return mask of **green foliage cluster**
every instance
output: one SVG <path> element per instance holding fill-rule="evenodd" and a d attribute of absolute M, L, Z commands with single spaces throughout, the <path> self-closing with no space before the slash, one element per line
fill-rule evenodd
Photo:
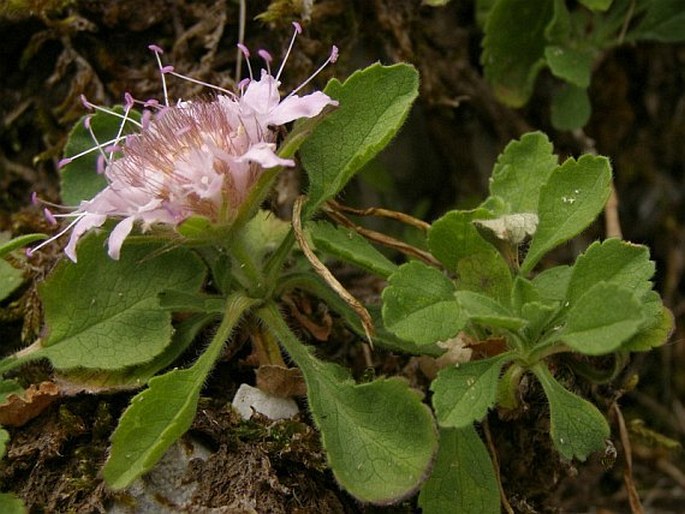
<path fill-rule="evenodd" d="M 485 21 L 481 60 L 486 77 L 498 98 L 510 107 L 522 107 L 532 94 L 536 79 L 541 70 L 547 69 L 560 81 L 552 99 L 551 120 L 555 127 L 562 130 L 571 130 L 583 127 L 591 116 L 591 106 L 588 92 L 594 68 L 605 52 L 616 46 L 648 40 L 673 43 L 685 40 L 685 4 L 680 0 L 579 0 L 570 4 L 564 0 L 479 0 L 480 13 Z"/>
<path fill-rule="evenodd" d="M 440 371 L 432 384 L 432 408 L 404 381 L 394 376 L 357 384 L 345 368 L 319 359 L 291 330 L 277 307 L 281 296 L 296 287 L 322 298 L 360 334 L 364 331 L 354 309 L 310 269 L 297 248 L 292 226 L 258 210 L 279 170 L 265 172 L 231 228 L 218 231 L 201 219 L 190 219 L 175 233 L 129 237 L 118 262 L 110 260 L 103 251 L 104 235 L 90 235 L 79 246 L 79 262 L 61 261 L 39 289 L 45 309 L 45 334 L 29 348 L 0 362 L 3 373 L 31 360 L 45 358 L 68 379 L 95 387 L 145 388 L 132 399 L 112 437 L 111 453 L 102 474 L 112 489 L 123 489 L 151 468 L 192 423 L 203 386 L 237 325 L 245 318 L 259 321 L 266 339 L 278 343 L 300 369 L 307 385 L 309 407 L 336 479 L 349 493 L 365 503 L 388 504 L 417 493 L 424 512 L 495 512 L 499 503 L 498 480 L 477 428 L 491 408 L 516 408 L 520 378 L 528 372 L 537 378 L 549 402 L 551 440 L 563 458 L 584 460 L 591 452 L 603 449 L 610 428 L 600 410 L 555 379 L 552 356 L 569 352 L 591 356 L 647 350 L 664 342 L 673 323 L 650 281 L 655 269 L 646 247 L 611 239 L 591 244 L 573 264 L 540 269 L 544 256 L 588 227 L 603 209 L 611 190 L 611 170 L 607 158 L 587 155 L 559 163 L 545 134 L 531 133 L 508 145 L 493 168 L 489 196 L 478 208 L 448 212 L 429 227 L 424 241 L 435 266 L 416 260 L 397 266 L 356 233 L 313 218 L 397 133 L 418 93 L 418 73 L 405 63 L 387 67 L 376 64 L 353 74 L 343 83 L 333 79 L 324 91 L 341 105 L 322 119 L 296 124 L 279 151 L 284 158 L 298 151 L 310 184 L 303 217 L 305 231 L 319 251 L 387 279 L 374 343 L 411 354 L 439 355 L 447 341 L 497 339 L 504 341 L 504 351 L 479 360 L 451 364 Z M 506 74 L 520 79 L 504 97 L 524 102 L 542 60 L 557 70 L 574 69 L 563 77 L 575 80 L 585 49 L 566 62 L 539 40 L 548 37 L 550 23 L 565 24 L 564 2 L 525 2 L 520 15 L 541 16 L 536 30 L 528 30 L 527 56 L 534 47 L 537 59 L 517 60 L 515 36 L 493 37 L 499 10 L 512 0 L 499 0 L 493 6 L 486 25 L 486 73 L 495 83 Z M 63 197 L 73 204 L 92 195 L 104 185 L 93 172 L 95 163 L 76 159 L 63 172 Z M 191 366 L 168 370 L 204 327 L 220 321 L 214 337 Z M 119 120 L 98 112 L 90 125 L 106 141 L 119 131 Z M 79 125 L 71 134 L 66 155 L 82 152 L 86 130 Z M 0 257 L 28 242 L 16 239 L 0 248 Z M 511 53 L 506 67 L 498 54 L 508 45 Z M 183 321 L 173 322 L 172 312 L 184 312 Z"/>

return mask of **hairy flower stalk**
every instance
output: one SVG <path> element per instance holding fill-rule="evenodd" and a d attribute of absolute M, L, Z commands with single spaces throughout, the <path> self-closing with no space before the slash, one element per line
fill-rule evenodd
<path fill-rule="evenodd" d="M 157 225 L 176 226 L 193 216 L 201 216 L 218 225 L 229 225 L 263 170 L 279 166 L 294 166 L 294 160 L 279 157 L 276 152 L 276 127 L 298 119 L 315 117 L 328 105 L 334 106 L 338 103 L 319 91 L 301 97 L 297 93 L 323 66 L 304 83 L 284 98 L 279 94 L 280 76 L 296 37 L 302 30 L 295 22 L 295 32 L 279 70 L 274 77 L 271 73 L 271 56 L 263 49 L 259 53 L 266 65 L 258 79 L 254 78 L 250 67 L 250 78 L 239 83 L 239 94 L 177 74 L 172 67 L 163 65 L 161 59 L 162 49 L 150 44 L 160 67 L 164 92 L 164 105 L 152 100 L 137 102 L 128 94 L 123 114 L 98 107 L 83 99 L 87 108 L 100 110 L 121 118 L 121 128 L 114 140 L 98 143 L 86 117 L 86 128 L 90 130 L 96 145 L 88 151 L 61 161 L 62 166 L 93 150 L 100 153 L 98 170 L 104 174 L 108 185 L 92 199 L 83 202 L 72 212 L 65 214 L 53 214 L 45 208 L 46 216 L 73 218 L 70 224 L 55 236 L 30 251 L 35 251 L 66 233 L 72 232 L 64 253 L 73 261 L 77 261 L 76 246 L 81 236 L 93 228 L 100 227 L 111 217 L 119 220 L 108 238 L 108 254 L 118 260 L 123 242 L 137 223 L 144 232 Z M 169 104 L 165 77 L 168 73 L 218 90 L 217 94 L 211 101 L 180 101 L 173 105 Z M 141 103 L 145 109 L 140 124 L 131 120 L 130 113 L 136 103 Z M 124 136 L 123 129 L 126 123 L 137 124 L 137 132 Z M 338 58 L 335 46 L 324 66 Z M 246 47 L 238 45 L 249 63 L 250 54 Z"/>

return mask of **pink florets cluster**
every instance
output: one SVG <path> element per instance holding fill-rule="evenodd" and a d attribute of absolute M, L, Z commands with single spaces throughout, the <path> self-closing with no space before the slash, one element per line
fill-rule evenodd
<path fill-rule="evenodd" d="M 282 99 L 279 92 L 279 72 L 275 77 L 270 74 L 269 60 L 265 59 L 268 70 L 262 70 L 259 80 L 242 81 L 240 95 L 225 91 L 210 101 L 181 101 L 172 106 L 164 106 L 155 112 L 145 111 L 139 131 L 125 137 L 116 146 L 122 157 L 107 160 L 103 171 L 109 185 L 89 201 L 84 201 L 68 216 L 76 218 L 57 237 L 71 229 L 71 235 L 64 253 L 76 263 L 76 246 L 81 236 L 91 229 L 102 226 L 108 218 L 120 219 L 108 238 L 108 254 L 118 260 L 122 244 L 138 221 L 144 231 L 157 224 L 175 226 L 192 216 L 203 216 L 215 223 L 228 223 L 263 170 L 277 166 L 294 166 L 294 161 L 276 155 L 276 127 L 298 119 L 317 116 L 328 105 L 338 104 L 321 91 L 300 97 L 294 92 Z M 159 47 L 152 45 L 163 73 L 173 72 L 173 68 L 161 66 Z M 134 101 L 127 97 L 127 114 Z M 336 49 L 329 60 L 335 60 Z M 241 46 L 246 57 L 250 54 Z"/>

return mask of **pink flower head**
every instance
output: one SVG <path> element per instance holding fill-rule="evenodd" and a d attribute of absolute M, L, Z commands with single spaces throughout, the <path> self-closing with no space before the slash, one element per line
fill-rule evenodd
<path fill-rule="evenodd" d="M 147 109 L 137 132 L 124 137 L 121 130 L 114 140 L 103 143 L 98 142 L 93 151 L 99 151 L 105 163 L 104 172 L 108 185 L 92 199 L 83 202 L 68 216 L 75 218 L 68 226 L 40 247 L 71 230 L 65 253 L 73 262 L 77 260 L 76 247 L 80 237 L 90 230 L 103 225 L 107 219 L 114 218 L 119 220 L 109 235 L 108 250 L 110 257 L 118 259 L 123 242 L 137 223 L 145 231 L 156 224 L 175 226 L 192 216 L 203 216 L 218 224 L 229 223 L 264 169 L 280 166 L 294 166 L 294 161 L 279 157 L 276 152 L 276 134 L 273 128 L 298 119 L 317 116 L 328 105 L 334 106 L 338 103 L 320 91 L 302 96 L 295 94 L 302 86 L 284 98 L 279 93 L 281 67 L 276 77 L 262 69 L 259 80 L 252 79 L 240 91 L 240 95 L 206 84 L 222 92 L 210 101 L 180 101 L 175 105 L 169 105 L 165 80 L 166 75 L 179 76 L 195 82 L 199 81 L 177 74 L 172 67 L 163 65 L 160 57 L 163 49 L 151 44 L 159 66 L 164 88 L 166 106 L 158 107 L 153 101 L 137 102 L 127 95 L 124 115 L 98 107 L 83 99 L 88 108 L 107 112 L 123 119 L 122 124 L 132 121 L 128 114 L 135 103 L 155 109 L 154 113 Z M 247 49 L 241 46 L 244 55 L 249 56 Z M 67 163 L 80 156 L 71 156 Z"/>

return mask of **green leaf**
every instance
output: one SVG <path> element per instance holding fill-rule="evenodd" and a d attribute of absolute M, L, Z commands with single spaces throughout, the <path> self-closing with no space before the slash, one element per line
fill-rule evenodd
<path fill-rule="evenodd" d="M 526 321 L 513 315 L 510 311 L 499 303 L 487 296 L 470 291 L 457 291 L 455 295 L 464 312 L 470 321 L 493 327 L 498 327 L 513 330 L 517 330 L 525 325 Z"/>
<path fill-rule="evenodd" d="M 51 275 L 39 288 L 45 311 L 45 318 L 48 334 L 35 356 L 49 358 L 57 369 L 80 367 L 112 370 L 147 362 L 161 353 L 171 340 L 172 330 L 170 313 L 159 307 L 158 293 L 167 289 L 197 290 L 204 279 L 204 268 L 200 260 L 188 249 L 178 248 L 167 251 L 163 245 L 153 243 L 125 244 L 119 261 L 111 260 L 102 248 L 104 237 L 94 236 L 85 239 L 79 247 L 79 263 L 63 260 Z"/>
<path fill-rule="evenodd" d="M 206 314 L 196 314 L 178 324 L 175 328 L 171 342 L 162 353 L 144 364 L 113 370 L 77 368 L 59 372 L 59 378 L 61 382 L 73 384 L 75 387 L 86 388 L 91 391 L 104 391 L 124 389 L 133 389 L 142 387 L 148 380 L 173 363 L 190 345 L 203 328 L 216 319 L 216 315 Z"/>
<path fill-rule="evenodd" d="M 576 48 L 568 46 L 554 45 L 550 45 L 545 48 L 545 58 L 550 69 L 553 75 L 578 88 L 585 90 L 590 84 L 593 63 L 595 58 L 595 52 L 590 48 Z"/>
<path fill-rule="evenodd" d="M 0 381 L 0 404 L 5 403 L 8 397 L 13 394 L 19 395 L 24 392 L 24 388 L 15 380 L 11 379 L 5 379 Z M 3 454 L 0 452 L 0 456 Z"/>
<path fill-rule="evenodd" d="M 509 296 L 512 282 L 511 270 L 498 252 L 492 253 L 473 254 L 460 260 L 457 266 L 457 274 L 459 280 L 457 285 L 459 290 L 464 290 L 480 292 L 500 302 L 506 302 Z"/>
<path fill-rule="evenodd" d="M 558 164 L 558 159 L 553 153 L 553 147 L 546 135 L 540 132 L 532 132 L 522 136 L 520 140 L 510 142 L 497 159 L 490 181 L 490 195 L 497 196 L 509 203 L 509 213 L 537 213 L 540 190 Z"/>
<path fill-rule="evenodd" d="M 497 386 L 501 369 L 505 362 L 511 358 L 507 353 L 488 359 L 463 363 L 441 370 L 431 385 L 431 389 L 434 393 L 432 401 L 440 426 L 462 428 L 482 419 L 490 408 L 494 406 L 496 400 Z"/>
<path fill-rule="evenodd" d="M 611 283 L 599 282 L 586 291 L 570 308 L 567 315 L 565 326 L 558 336 L 574 349 L 582 353 L 590 355 L 599 355 L 608 353 L 615 350 L 631 337 L 637 333 L 643 321 L 642 314 L 642 305 L 631 290 Z"/>
<path fill-rule="evenodd" d="M 539 225 L 521 268 L 522 273 L 528 273 L 547 252 L 578 234 L 590 224 L 602 210 L 609 196 L 611 189 L 611 172 L 609 162 L 606 158 L 589 155 L 584 155 L 577 161 L 571 158 L 567 160 L 552 173 L 547 182 L 541 189 L 538 209 Z"/>
<path fill-rule="evenodd" d="M 6 450 L 6 446 L 10 439 L 10 435 L 9 434 L 5 429 L 1 428 L 0 429 L 0 458 L 5 456 Z"/>
<path fill-rule="evenodd" d="M 448 270 L 456 274 L 459 279 L 458 288 L 486 294 L 500 301 L 509 295 L 511 283 L 511 273 L 507 264 L 495 247 L 482 237 L 471 221 L 492 216 L 486 209 L 477 209 L 473 211 L 451 211 L 433 223 L 428 233 L 428 245 L 431 253 L 443 263 Z"/>
<path fill-rule="evenodd" d="M 669 43 L 675 43 L 685 41 L 685 5 L 683 0 L 654 0 L 649 2 L 647 10 L 637 27 L 628 34 L 627 40 L 652 40 Z"/>
<path fill-rule="evenodd" d="M 47 239 L 48 235 L 37 233 L 32 234 L 28 234 L 14 238 L 5 242 L 5 237 L 0 237 L 1 244 L 0 245 L 0 258 L 4 257 L 13 251 L 26 246 L 34 242 Z M 5 234 L 7 233 L 0 233 L 0 236 Z"/>
<path fill-rule="evenodd" d="M 360 169 L 385 146 L 396 133 L 406 118 L 410 108 L 418 93 L 418 74 L 415 68 L 406 64 L 398 64 L 387 67 L 376 64 L 354 73 L 342 84 L 336 80 L 329 82 L 324 92 L 339 102 L 339 107 L 323 119 L 300 149 L 301 161 L 308 174 L 310 185 L 308 209 L 310 213 L 323 202 L 335 196 Z"/>
<path fill-rule="evenodd" d="M 21 499 L 17 498 L 14 494 L 10 493 L 0 493 L 0 511 L 4 514 L 26 514 L 29 512 Z"/>
<path fill-rule="evenodd" d="M 544 65 L 545 29 L 552 19 L 554 12 L 554 2 L 547 0 L 498 0 L 489 13 L 485 26 L 485 34 L 481 59 L 486 79 L 491 83 L 499 100 L 512 107 L 520 107 L 526 103 L 532 92 L 537 74 Z"/>
<path fill-rule="evenodd" d="M 418 262 L 411 262 L 403 265 L 389 277 L 388 285 L 382 293 L 383 307 L 382 312 L 385 325 L 388 329 L 399 337 L 420 344 L 428 344 L 449 339 L 458 333 L 464 326 L 467 320 L 454 296 L 455 290 L 453 283 L 442 273 L 436 269 Z"/>
<path fill-rule="evenodd" d="M 608 10 L 614 0 L 579 0 L 581 4 L 590 9 L 594 11 L 604 11 Z"/>
<path fill-rule="evenodd" d="M 498 253 L 496 249 L 481 236 L 472 222 L 475 219 L 490 218 L 491 214 L 483 208 L 472 211 L 451 211 L 444 215 L 433 223 L 428 232 L 428 246 L 432 254 L 451 272 L 456 272 L 460 260 L 473 254 Z"/>
<path fill-rule="evenodd" d="M 541 363 L 531 368 L 542 385 L 550 406 L 550 434 L 554 445 L 563 457 L 570 460 L 575 457 L 583 462 L 590 453 L 603 449 L 610 432 L 609 425 L 604 417 L 594 405 L 567 390 L 555 380 L 546 366 Z"/>
<path fill-rule="evenodd" d="M 98 151 L 94 151 L 78 158 L 62 167 L 60 176 L 62 201 L 67 205 L 78 206 L 82 200 L 90 200 L 107 185 L 104 175 L 97 173 L 97 159 L 102 154 Z M 97 146 L 90 132 L 85 126 L 84 122 L 86 118 L 90 118 L 90 125 L 99 143 L 103 144 L 114 139 L 120 129 L 122 119 L 104 112 L 98 112 L 83 117 L 79 122 L 75 124 L 68 137 L 64 152 L 65 157 L 70 158 Z M 129 121 L 124 128 L 123 135 L 135 130 L 135 124 Z M 128 117 L 136 121 L 140 121 L 140 113 L 131 110 Z M 117 113 L 122 114 L 125 110 L 120 106 L 115 106 L 112 110 Z"/>
<path fill-rule="evenodd" d="M 16 268 L 4 259 L 0 258 L 0 301 L 4 300 L 12 294 L 24 281 L 23 272 L 19 269 Z"/>
<path fill-rule="evenodd" d="M 500 499 L 496 476 L 488 451 L 472 425 L 459 429 L 441 428 L 438 455 L 431 475 L 422 488 L 419 498 L 419 504 L 424 514 L 490 514 L 499 511 Z"/>
<path fill-rule="evenodd" d="M 379 504 L 389 504 L 414 494 L 429 472 L 437 446 L 437 433 L 430 410 L 421 401 L 420 395 L 409 388 L 406 382 L 397 378 L 381 379 L 361 384 L 355 384 L 344 369 L 334 364 L 321 362 L 313 356 L 308 348 L 300 343 L 284 322 L 275 305 L 266 305 L 258 314 L 280 342 L 302 371 L 307 387 L 309 405 L 314 419 L 321 433 L 322 442 L 335 477 L 344 488 L 359 500 Z"/>
<path fill-rule="evenodd" d="M 542 301 L 551 302 L 562 302 L 566 299 L 568 285 L 570 281 L 573 270 L 572 266 L 564 265 L 560 265 L 544 270 L 533 278 L 532 282 L 540 296 Z"/>
<path fill-rule="evenodd" d="M 640 331 L 621 346 L 621 350 L 633 352 L 637 352 L 646 351 L 659 346 L 667 342 L 675 327 L 675 320 L 673 315 L 669 309 L 661 305 L 660 311 L 658 315 L 650 324 L 645 327 L 641 327 Z"/>
<path fill-rule="evenodd" d="M 571 304 L 577 302 L 580 297 L 597 282 L 602 281 L 618 285 L 630 290 L 640 299 L 652 289 L 651 278 L 655 271 L 655 265 L 649 258 L 649 250 L 646 246 L 634 244 L 617 239 L 608 239 L 603 242 L 595 242 L 589 246 L 585 252 L 576 259 L 569 283 L 566 298 Z"/>
<path fill-rule="evenodd" d="M 591 105 L 587 90 L 588 89 L 570 84 L 564 84 L 559 90 L 554 93 L 551 106 L 551 120 L 554 127 L 559 130 L 574 130 L 585 126 L 589 120 L 591 115 Z"/>
<path fill-rule="evenodd" d="M 197 361 L 188 369 L 175 369 L 163 375 L 150 379 L 149 388 L 135 396 L 123 414 L 117 428 L 113 434 L 110 455 L 102 471 L 103 476 L 110 487 L 116 490 L 123 489 L 132 483 L 135 479 L 151 469 L 157 463 L 164 453 L 190 426 L 195 414 L 201 389 L 232 330 L 247 309 L 256 301 L 236 295 L 227 300 L 227 312 L 212 341 L 207 349 Z"/>
<path fill-rule="evenodd" d="M 307 228 L 317 249 L 331 254 L 346 262 L 356 265 L 369 272 L 386 278 L 399 268 L 377 250 L 364 238 L 353 230 L 335 226 L 326 222 L 309 222 Z"/>

